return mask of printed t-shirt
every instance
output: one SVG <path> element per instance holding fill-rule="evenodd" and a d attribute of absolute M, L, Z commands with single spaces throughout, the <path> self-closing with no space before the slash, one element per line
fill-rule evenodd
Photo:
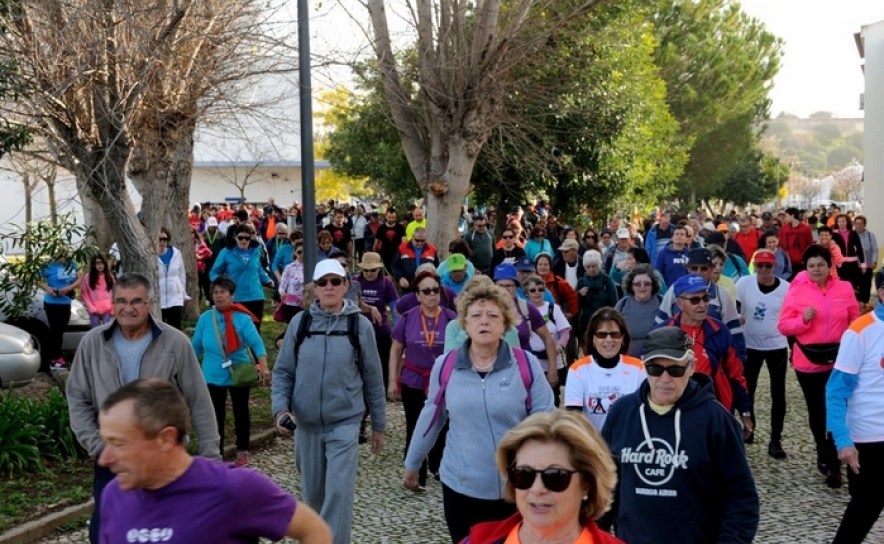
<path fill-rule="evenodd" d="M 422 318 L 421 309 L 419 305 L 405 313 L 398 321 L 393 329 L 392 338 L 405 346 L 404 356 L 406 362 L 400 377 L 400 382 L 414 389 L 423 390 L 427 388 L 429 378 L 435 359 L 443 353 L 444 349 L 445 330 L 449 322 L 457 319 L 456 314 L 448 309 L 439 307 L 439 312 L 436 318 Z"/>
<path fill-rule="evenodd" d="M 282 539 L 295 512 L 296 500 L 277 486 L 266 476 L 257 471 L 195 456 L 190 466 L 178 479 L 161 488 L 153 490 L 141 489 L 123 492 L 115 479 L 104 490 L 101 503 L 101 527 L 100 542 L 110 544 L 133 542 L 159 542 L 189 544 L 200 542 L 220 544 L 257 543 L 260 536 L 276 541 Z"/>
<path fill-rule="evenodd" d="M 884 324 L 873 312 L 862 316 L 853 322 L 843 336 L 834 368 L 840 371 L 857 377 L 857 381 L 848 403 L 847 421 L 851 439 L 854 443 L 871 443 L 884 441 L 884 404 L 881 399 L 884 398 Z"/>
<path fill-rule="evenodd" d="M 604 425 L 608 412 L 613 404 L 622 397 L 637 390 L 646 377 L 645 369 L 639 359 L 622 354 L 620 362 L 612 368 L 608 369 L 602 367 L 593 361 L 591 356 L 580 359 L 570 367 L 565 388 L 565 407 L 582 407 L 584 414 L 593 426 L 600 431 Z"/>
<path fill-rule="evenodd" d="M 376 324 L 372 321 L 376 334 L 390 335 L 391 331 L 388 314 L 387 304 L 399 298 L 398 292 L 392 282 L 386 277 L 379 274 L 376 280 L 370 281 L 360 274 L 355 280 L 361 286 L 363 303 L 378 309 L 381 315 L 381 324 Z M 370 319 L 370 314 L 363 314 Z M 386 364 L 386 360 L 381 363 Z"/>
<path fill-rule="evenodd" d="M 571 326 L 569 322 L 565 317 L 559 305 L 554 305 L 552 312 L 552 316 L 550 316 L 550 303 L 545 302 L 540 306 L 535 306 L 541 313 L 548 329 L 554 340 L 558 341 L 560 332 L 570 330 Z M 549 367 L 544 342 L 536 332 L 532 331 L 530 337 L 530 351 L 536 355 L 544 371 L 548 371 Z M 564 354 L 560 352 L 557 357 L 556 368 L 559 369 L 564 368 L 565 363 L 564 358 Z"/>
<path fill-rule="evenodd" d="M 772 292 L 762 293 L 755 275 L 742 277 L 736 284 L 736 299 L 740 304 L 740 310 L 745 319 L 743 326 L 743 332 L 747 348 L 764 351 L 787 348 L 788 344 L 786 337 L 781 334 L 777 328 L 784 300 L 790 284 L 784 280 L 776 278 L 779 284 Z"/>

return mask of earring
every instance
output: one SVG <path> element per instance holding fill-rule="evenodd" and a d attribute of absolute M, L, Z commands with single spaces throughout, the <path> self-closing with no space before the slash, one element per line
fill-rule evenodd
<path fill-rule="evenodd" d="M 583 499 L 584 501 L 588 500 L 588 495 L 584 495 Z"/>

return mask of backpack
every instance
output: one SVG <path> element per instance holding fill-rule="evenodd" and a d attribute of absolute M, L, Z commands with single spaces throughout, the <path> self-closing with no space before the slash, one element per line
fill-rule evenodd
<path fill-rule="evenodd" d="M 296 332 L 294 351 L 296 355 L 305 338 L 316 335 L 333 336 L 348 336 L 350 343 L 354 350 L 355 359 L 361 375 L 363 371 L 361 353 L 361 349 L 358 330 L 360 314 L 355 313 L 348 316 L 348 325 L 346 331 L 333 330 L 333 331 L 311 331 L 312 316 L 309 310 L 304 311 Z M 297 356 L 295 359 L 297 363 Z"/>
<path fill-rule="evenodd" d="M 434 402 L 436 409 L 432 418 L 426 430 L 423 435 L 425 437 L 429 431 L 434 425 L 440 414 L 442 409 L 441 403 L 444 399 L 447 386 L 454 368 L 454 363 L 459 349 L 453 349 L 445 355 L 439 375 L 439 380 L 440 386 L 435 397 Z M 534 376 L 526 355 L 525 351 L 517 348 L 513 348 L 517 365 L 518 365 L 521 378 L 527 394 L 525 404 L 526 412 L 530 414 L 533 405 L 530 391 L 534 381 Z"/>

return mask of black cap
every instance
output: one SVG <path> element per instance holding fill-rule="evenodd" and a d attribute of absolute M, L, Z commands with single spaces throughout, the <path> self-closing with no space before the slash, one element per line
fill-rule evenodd
<path fill-rule="evenodd" d="M 691 250 L 688 255 L 688 259 L 687 266 L 707 266 L 712 267 L 712 254 L 707 248 L 697 248 Z"/>
<path fill-rule="evenodd" d="M 876 273 L 875 277 L 875 281 L 876 289 L 879 289 L 884 288 L 884 267 L 883 267 Z"/>
<path fill-rule="evenodd" d="M 769 212 L 764 212 L 761 217 L 763 221 L 764 220 L 771 220 L 773 217 L 771 213 Z"/>
<path fill-rule="evenodd" d="M 692 341 L 685 331 L 678 327 L 673 326 L 669 326 L 652 330 L 648 335 L 644 345 L 644 352 L 642 356 L 642 361 L 646 362 L 656 358 L 664 358 L 679 361 L 685 358 L 686 354 L 692 347 Z"/>

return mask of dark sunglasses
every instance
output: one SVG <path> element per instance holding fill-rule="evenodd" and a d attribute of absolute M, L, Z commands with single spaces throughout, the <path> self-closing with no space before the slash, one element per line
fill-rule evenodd
<path fill-rule="evenodd" d="M 609 337 L 615 340 L 619 340 L 623 337 L 623 333 L 619 331 L 596 331 L 594 334 L 595 337 L 599 339 L 604 339 Z"/>
<path fill-rule="evenodd" d="M 303 251 L 302 250 L 299 250 L 295 251 L 295 254 L 299 254 L 297 255 L 303 254 Z"/>
<path fill-rule="evenodd" d="M 252 237 L 248 236 L 237 236 L 237 240 L 242 241 L 250 241 Z"/>
<path fill-rule="evenodd" d="M 515 237 L 511 235 L 507 236 L 509 235 L 505 235 L 501 237 L 504 239 L 512 239 Z"/>
<path fill-rule="evenodd" d="M 508 469 L 508 479 L 516 489 L 522 490 L 526 490 L 531 488 L 536 480 L 536 476 L 539 474 L 544 487 L 551 492 L 564 492 L 570 485 L 572 475 L 579 471 L 559 468 L 549 468 L 542 470 L 535 469 L 528 467 L 521 467 L 515 466 Z"/>
<path fill-rule="evenodd" d="M 703 295 L 701 295 L 690 297 L 678 297 L 688 302 L 693 305 L 697 305 L 703 302 L 709 302 L 710 299 L 707 293 Z"/>
<path fill-rule="evenodd" d="M 161 242 L 168 242 L 169 238 L 167 237 L 160 237 L 157 239 Z"/>
<path fill-rule="evenodd" d="M 691 272 L 702 271 L 704 272 L 709 270 L 711 268 L 708 266 L 690 266 L 686 268 Z"/>
<path fill-rule="evenodd" d="M 337 287 L 341 286 L 345 281 L 341 278 L 337 277 L 335 278 L 327 279 L 323 278 L 315 281 L 316 286 L 321 287 L 326 287 L 330 283 L 332 286 Z"/>
<path fill-rule="evenodd" d="M 526 290 L 526 292 L 531 294 L 542 293 L 545 291 L 545 288 L 530 288 Z"/>
<path fill-rule="evenodd" d="M 772 268 L 775 266 L 771 263 L 756 263 L 755 266 L 757 268 Z"/>
<path fill-rule="evenodd" d="M 656 377 L 662 376 L 665 371 L 673 378 L 679 378 L 684 376 L 688 367 L 686 366 L 675 365 L 671 366 L 664 366 L 652 363 L 646 363 L 645 366 L 646 371 L 649 376 Z"/>
<path fill-rule="evenodd" d="M 650 287 L 654 284 L 653 283 L 649 281 L 633 281 L 632 285 L 635 287 Z"/>
<path fill-rule="evenodd" d="M 426 240 L 424 239 L 418 239 L 414 238 L 412 241 L 416 244 L 422 244 L 426 242 Z"/>
<path fill-rule="evenodd" d="M 419 292 L 426 296 L 428 296 L 432 294 L 438 294 L 442 291 L 440 287 L 435 287 L 433 288 L 428 288 L 420 289 Z"/>

